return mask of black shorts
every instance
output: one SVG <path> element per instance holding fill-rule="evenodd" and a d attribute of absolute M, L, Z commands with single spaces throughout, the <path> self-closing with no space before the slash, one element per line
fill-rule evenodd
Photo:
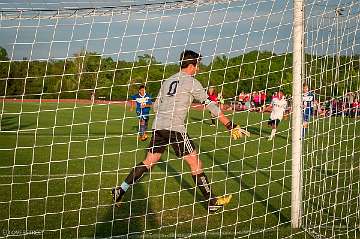
<path fill-rule="evenodd" d="M 272 120 L 270 119 L 269 118 L 268 125 L 273 126 L 275 125 L 277 127 L 279 125 L 280 121 L 279 119 Z"/>
<path fill-rule="evenodd" d="M 171 145 L 174 150 L 177 157 L 181 157 L 185 156 L 189 154 L 195 150 L 195 146 L 193 142 L 189 137 L 187 133 L 181 133 L 176 131 L 164 130 L 153 130 L 151 139 L 149 145 L 148 152 L 155 153 L 163 153 L 168 145 Z"/>

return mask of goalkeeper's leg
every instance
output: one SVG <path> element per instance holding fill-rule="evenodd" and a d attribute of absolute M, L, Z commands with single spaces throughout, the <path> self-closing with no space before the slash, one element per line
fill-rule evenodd
<path fill-rule="evenodd" d="M 210 212 L 214 212 L 218 210 L 229 203 L 231 199 L 231 195 L 226 195 L 218 197 L 216 197 L 212 191 L 207 177 L 203 171 L 202 168 L 202 162 L 198 157 L 196 152 L 194 149 L 194 151 L 184 157 L 185 160 L 189 165 L 191 169 L 193 180 L 200 190 L 208 204 L 208 209 Z"/>
<path fill-rule="evenodd" d="M 140 180 L 144 173 L 148 172 L 149 169 L 156 164 L 159 160 L 161 156 L 161 153 L 154 153 L 148 152 L 145 160 L 134 167 L 130 172 L 124 181 L 120 186 L 112 188 L 112 194 L 114 203 L 118 208 L 120 205 L 120 203 L 122 199 L 129 187 L 133 185 Z"/>

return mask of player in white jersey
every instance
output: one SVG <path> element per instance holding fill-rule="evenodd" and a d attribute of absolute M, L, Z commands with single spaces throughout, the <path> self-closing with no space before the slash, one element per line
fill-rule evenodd
<path fill-rule="evenodd" d="M 274 138 L 279 124 L 283 118 L 285 112 L 287 108 L 287 102 L 282 91 L 279 91 L 275 97 L 273 99 L 267 110 L 270 110 L 269 108 L 271 108 L 271 112 L 270 118 L 268 122 L 268 125 L 272 127 L 271 135 L 268 139 L 268 140 L 272 140 Z"/>
<path fill-rule="evenodd" d="M 221 111 L 215 103 L 208 99 L 208 95 L 200 83 L 193 76 L 198 72 L 201 55 L 189 50 L 185 50 L 180 57 L 180 72 L 172 76 L 163 82 L 157 98 L 154 104 L 155 117 L 152 127 L 153 131 L 148 150 L 145 160 L 132 169 L 129 174 L 121 185 L 112 189 L 113 200 L 116 206 L 120 206 L 120 203 L 127 189 L 134 184 L 160 160 L 162 154 L 168 145 L 171 145 L 178 157 L 182 157 L 189 166 L 195 183 L 203 194 L 207 202 L 208 210 L 212 212 L 217 210 L 229 203 L 232 195 L 227 195 L 216 197 L 213 192 L 206 176 L 203 171 L 202 162 L 199 158 L 193 142 L 187 134 L 187 126 L 185 122 L 189 109 L 194 99 L 204 104 L 212 114 L 217 116 L 220 122 L 227 128 L 234 139 L 238 139 L 244 135 L 250 136 L 249 132 L 232 123 Z"/>

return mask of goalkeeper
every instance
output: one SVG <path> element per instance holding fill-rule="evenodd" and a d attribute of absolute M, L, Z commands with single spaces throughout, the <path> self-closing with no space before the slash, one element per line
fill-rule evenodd
<path fill-rule="evenodd" d="M 120 203 L 126 191 L 133 185 L 160 160 L 162 154 L 168 145 L 171 145 L 178 157 L 182 157 L 189 166 L 191 170 L 192 178 L 205 198 L 209 211 L 214 212 L 221 208 L 229 203 L 231 199 L 231 195 L 215 196 L 212 190 L 206 175 L 203 170 L 202 162 L 199 158 L 193 142 L 188 135 L 185 122 L 190 107 L 194 98 L 203 103 L 212 114 L 218 117 L 219 121 L 228 129 L 233 139 L 238 139 L 243 136 L 250 136 L 249 132 L 232 123 L 221 111 L 216 104 L 209 99 L 207 93 L 200 83 L 193 76 L 198 72 L 201 56 L 197 53 L 190 50 L 184 50 L 180 56 L 180 71 L 163 82 L 156 100 L 153 107 L 155 112 L 155 117 L 152 127 L 153 131 L 148 150 L 145 160 L 134 167 L 121 185 L 112 189 L 113 200 L 116 206 L 120 206 Z"/>

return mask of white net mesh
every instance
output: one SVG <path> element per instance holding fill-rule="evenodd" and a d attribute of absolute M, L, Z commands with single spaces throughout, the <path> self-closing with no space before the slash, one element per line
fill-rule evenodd
<path fill-rule="evenodd" d="M 21 1 L 0 3 L 0 92 L 1 98 L 0 129 L 0 237 L 78 238 L 135 237 L 174 237 L 301 238 L 313 236 L 340 238 L 356 238 L 359 234 L 359 132 L 356 103 L 359 96 L 359 45 L 357 39 L 359 5 L 357 1 L 307 1 L 305 5 L 306 80 L 318 103 L 304 137 L 303 160 L 304 176 L 302 229 L 291 230 L 291 121 L 285 117 L 279 125 L 274 140 L 267 140 L 272 130 L 267 124 L 269 117 L 268 107 L 273 93 L 282 90 L 291 104 L 292 78 L 292 1 L 236 1 L 139 1 L 119 4 L 114 1 L 91 2 L 53 1 L 37 2 Z M 179 55 L 186 48 L 202 53 L 203 58 L 197 78 L 205 88 L 212 86 L 223 96 L 223 110 L 228 117 L 250 131 L 253 136 L 237 141 L 231 140 L 225 127 L 217 123 L 215 127 L 210 126 L 212 116 L 198 104 L 192 104 L 186 123 L 189 135 L 194 141 L 213 189 L 218 194 L 231 194 L 234 198 L 222 211 L 209 214 L 201 194 L 194 185 L 189 168 L 169 147 L 158 164 L 137 184 L 129 189 L 120 208 L 113 207 L 110 192 L 112 186 L 121 184 L 131 168 L 144 159 L 148 142 L 142 142 L 138 137 L 138 119 L 129 102 L 141 84 L 145 84 L 149 93 L 156 98 L 162 81 L 179 71 Z M 258 94 L 254 92 L 263 92 L 267 97 L 265 103 Z M 149 131 L 154 116 L 151 110 Z"/>

